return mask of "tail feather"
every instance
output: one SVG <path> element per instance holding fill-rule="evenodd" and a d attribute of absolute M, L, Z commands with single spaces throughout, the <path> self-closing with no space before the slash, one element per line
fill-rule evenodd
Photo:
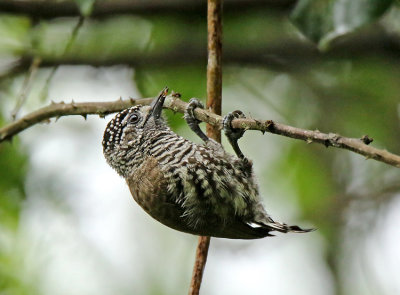
<path fill-rule="evenodd" d="M 220 228 L 216 226 L 214 230 L 211 234 L 208 229 L 206 235 L 211 235 L 215 237 L 227 238 L 232 239 L 257 239 L 266 237 L 271 236 L 275 236 L 270 232 L 277 231 L 284 233 L 290 233 L 288 232 L 298 233 L 304 233 L 314 231 L 314 229 L 303 229 L 296 225 L 290 226 L 274 221 L 268 217 L 261 221 L 245 222 L 239 219 L 225 227 Z M 204 235 L 203 233 L 200 234 Z"/>
<path fill-rule="evenodd" d="M 300 227 L 296 225 L 292 225 L 290 226 L 284 223 L 275 222 L 275 221 L 270 218 L 269 219 L 267 222 L 264 222 L 260 223 L 261 226 L 269 228 L 273 231 L 274 230 L 284 233 L 292 232 L 295 233 L 305 233 L 310 232 L 316 230 L 314 229 L 303 229 Z"/>

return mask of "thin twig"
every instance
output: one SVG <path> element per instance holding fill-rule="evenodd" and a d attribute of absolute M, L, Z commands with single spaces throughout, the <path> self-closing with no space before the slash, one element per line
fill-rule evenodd
<path fill-rule="evenodd" d="M 222 95 L 222 19 L 222 0 L 208 0 L 207 18 L 208 34 L 208 52 L 207 75 L 207 98 L 206 105 L 207 109 L 213 113 L 221 115 Z M 203 274 L 207 259 L 210 241 L 210 237 L 206 236 L 199 236 L 196 254 L 191 283 L 188 294 L 191 295 L 198 295 L 200 290 Z M 221 142 L 221 134 L 219 126 L 207 124 L 206 128 L 208 137 L 212 138 L 218 142 Z"/>
<path fill-rule="evenodd" d="M 16 117 L 21 108 L 24 104 L 25 103 L 30 91 L 32 83 L 36 75 L 38 69 L 41 62 L 41 58 L 39 57 L 34 57 L 27 73 L 24 80 L 15 106 L 11 113 L 13 119 L 14 121 Z"/>
<path fill-rule="evenodd" d="M 65 46 L 61 56 L 64 57 L 68 51 L 69 51 L 76 39 L 79 31 L 83 25 L 86 17 L 80 16 L 71 33 L 71 35 L 68 41 Z M 43 88 L 40 96 L 42 100 L 46 99 L 48 95 L 50 84 L 54 76 L 61 64 L 54 64 L 52 68 L 50 73 L 47 78 Z"/>
<path fill-rule="evenodd" d="M 275 122 L 271 120 L 247 119 L 234 119 L 232 122 L 232 127 L 271 133 L 305 141 L 308 143 L 317 143 L 322 144 L 327 147 L 331 146 L 337 148 L 346 149 L 362 155 L 368 159 L 372 159 L 400 168 L 400 156 L 389 152 L 385 150 L 375 148 L 369 145 L 370 141 L 368 137 L 356 138 L 348 138 L 335 133 L 323 133 L 317 130 L 308 130 L 290 126 Z M 144 105 L 149 104 L 154 98 L 144 98 L 142 99 L 119 100 L 107 102 L 73 103 L 54 103 L 30 113 L 19 119 L 1 128 L 0 129 L 0 142 L 11 138 L 22 131 L 39 123 L 47 121 L 52 118 L 59 118 L 63 116 L 78 115 L 85 117 L 90 114 L 94 114 L 103 117 L 108 114 L 118 112 L 131 106 L 140 104 Z M 197 119 L 221 128 L 222 121 L 222 117 L 206 110 L 196 108 L 194 112 Z M 186 109 L 187 103 L 172 95 L 169 95 L 165 102 L 164 107 L 175 112 L 183 113 Z"/>

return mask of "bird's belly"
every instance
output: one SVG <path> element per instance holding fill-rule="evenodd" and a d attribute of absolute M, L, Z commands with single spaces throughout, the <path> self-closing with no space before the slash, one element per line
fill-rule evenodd
<path fill-rule="evenodd" d="M 147 213 L 152 217 L 163 224 L 176 230 L 193 234 L 197 234 L 187 223 L 186 217 L 183 217 L 184 211 L 181 207 L 176 204 L 169 202 L 169 197 L 166 193 L 150 194 L 145 194 L 139 187 L 137 188 L 130 186 L 130 190 L 132 195 L 134 199 L 143 209 Z"/>

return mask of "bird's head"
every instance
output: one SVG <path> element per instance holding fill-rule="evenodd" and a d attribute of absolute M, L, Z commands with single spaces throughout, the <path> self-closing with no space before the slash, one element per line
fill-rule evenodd
<path fill-rule="evenodd" d="M 125 153 L 133 147 L 137 147 L 143 143 L 144 138 L 150 135 L 158 130 L 166 128 L 165 122 L 161 115 L 164 102 L 169 88 L 164 88 L 160 94 L 150 105 L 146 106 L 138 105 L 122 111 L 115 115 L 115 116 L 108 124 L 105 130 L 102 143 L 103 147 L 103 152 L 107 160 L 113 168 L 117 164 L 125 163 L 125 159 L 119 159 L 124 156 Z"/>

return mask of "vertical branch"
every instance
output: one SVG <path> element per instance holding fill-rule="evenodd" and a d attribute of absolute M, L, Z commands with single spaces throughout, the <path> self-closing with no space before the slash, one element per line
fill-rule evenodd
<path fill-rule="evenodd" d="M 221 64 L 222 46 L 222 0 L 208 0 L 208 11 L 207 15 L 208 25 L 208 54 L 207 77 L 207 101 L 206 103 L 207 109 L 219 115 L 221 114 L 222 94 L 222 68 Z M 189 295 L 198 295 L 202 280 L 203 273 L 207 259 L 210 237 L 200 236 L 198 241 L 195 264 L 193 270 L 192 279 L 189 291 Z M 207 135 L 220 143 L 221 137 L 218 126 L 213 126 L 207 123 Z"/>
<path fill-rule="evenodd" d="M 222 57 L 222 0 L 208 0 L 208 54 L 207 77 L 207 99 L 206 106 L 208 110 L 219 115 L 221 114 L 222 96 L 222 67 L 221 63 Z M 219 142 L 222 140 L 218 126 L 213 126 L 207 123 L 207 135 Z"/>
<path fill-rule="evenodd" d="M 200 236 L 198 240 L 198 242 L 196 252 L 195 262 L 192 275 L 192 278 L 188 295 L 198 295 L 202 281 L 203 273 L 207 259 L 209 246 L 210 242 L 210 237 L 204 236 Z"/>

